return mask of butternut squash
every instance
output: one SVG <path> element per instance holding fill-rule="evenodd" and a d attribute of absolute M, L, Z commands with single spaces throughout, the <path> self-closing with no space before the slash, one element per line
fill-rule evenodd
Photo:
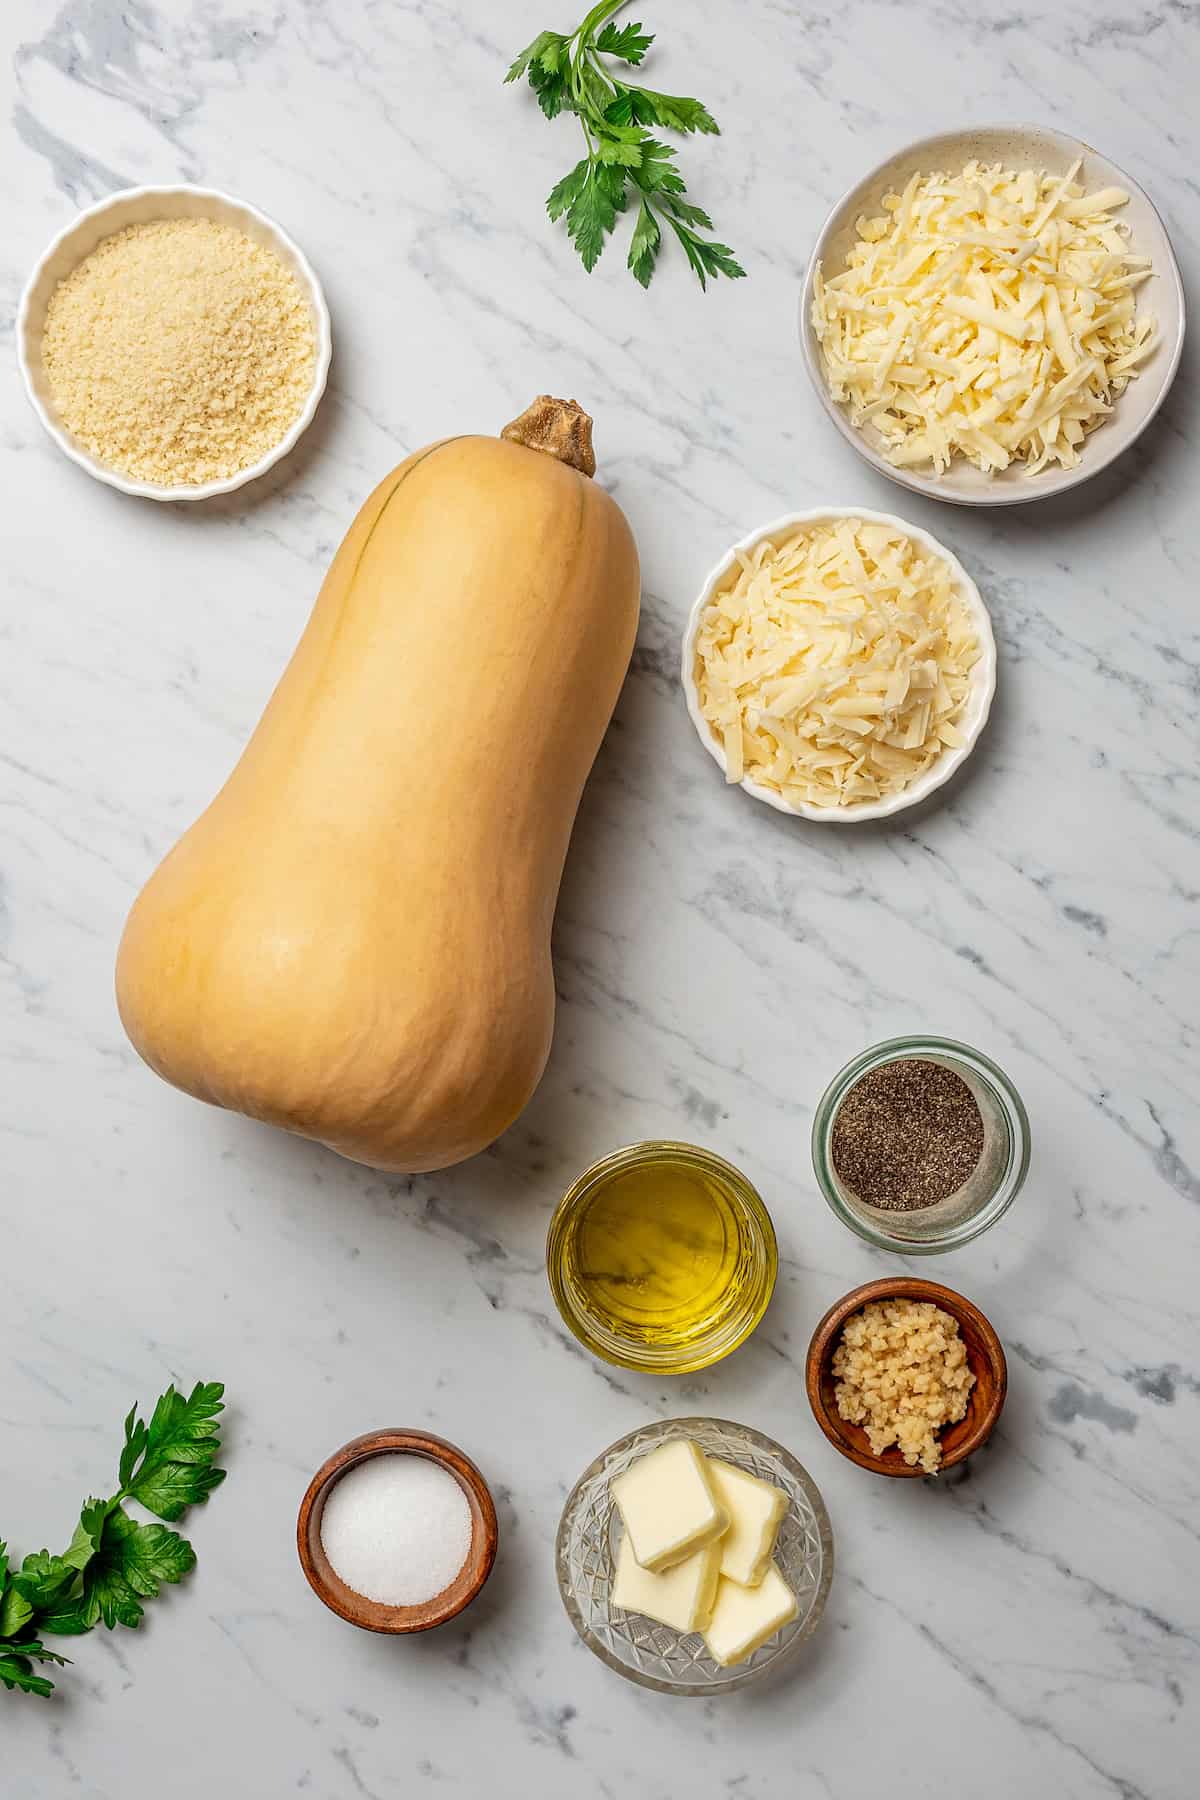
<path fill-rule="evenodd" d="M 390 1171 L 438 1170 L 480 1151 L 512 1123 L 532 1095 L 548 1057 L 555 1011 L 550 934 L 568 842 L 584 784 L 615 705 L 634 642 L 640 597 L 637 550 L 621 509 L 591 480 L 590 419 L 573 403 L 542 398 L 497 439 L 466 435 L 414 453 L 371 494 L 335 557 L 300 642 L 237 766 L 213 802 L 164 860 L 132 906 L 117 957 L 118 1010 L 132 1043 L 154 1071 L 189 1094 L 321 1141 L 350 1158 Z"/>

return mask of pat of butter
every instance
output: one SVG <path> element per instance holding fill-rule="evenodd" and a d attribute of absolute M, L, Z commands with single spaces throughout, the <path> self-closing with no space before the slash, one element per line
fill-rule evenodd
<path fill-rule="evenodd" d="M 660 1445 L 611 1482 L 611 1495 L 621 1515 L 635 1558 L 646 1570 L 659 1571 L 677 1563 L 726 1530 L 729 1516 L 714 1494 L 705 1458 L 692 1441 L 677 1437 Z"/>
<path fill-rule="evenodd" d="M 682 1561 L 657 1574 L 642 1567 L 635 1558 L 628 1535 L 620 1541 L 610 1605 L 643 1614 L 684 1635 L 705 1628 L 710 1621 L 717 1588 L 721 1559 L 721 1540 L 715 1538 Z"/>
<path fill-rule="evenodd" d="M 788 1498 L 783 1490 L 741 1469 L 717 1459 L 708 1458 L 708 1472 L 717 1498 L 730 1515 L 730 1526 L 721 1541 L 721 1575 L 748 1587 L 758 1586 L 769 1568 L 781 1521 L 787 1509 Z"/>
<path fill-rule="evenodd" d="M 798 1613 L 798 1601 L 772 1563 L 760 1584 L 750 1589 L 721 1576 L 711 1619 L 703 1638 L 711 1656 L 720 1666 L 730 1666 L 744 1661 Z"/>

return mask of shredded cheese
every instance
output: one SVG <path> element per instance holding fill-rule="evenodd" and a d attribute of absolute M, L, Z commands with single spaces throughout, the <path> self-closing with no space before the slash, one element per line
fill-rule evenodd
<path fill-rule="evenodd" d="M 857 240 L 844 270 L 828 279 L 816 268 L 811 315 L 830 392 L 858 428 L 870 421 L 882 439 L 882 453 L 895 467 L 928 463 L 940 474 L 960 455 L 987 473 L 1021 460 L 1032 475 L 1053 463 L 1075 466 L 1085 437 L 1102 422 L 1156 344 L 1154 320 L 1137 316 L 1134 289 L 1152 273 L 1150 260 L 1130 253 L 1127 227 L 1111 216 L 1129 197 L 1117 187 L 1086 194 L 1077 181 L 1078 161 L 1064 177 L 969 162 L 959 175 L 913 175 L 902 194 L 886 194 L 881 217 L 857 219 Z"/>
<path fill-rule="evenodd" d="M 766 539 L 738 558 L 738 569 L 710 599 L 702 615 L 696 639 L 694 671 L 701 712 L 725 750 L 727 781 L 737 783 L 747 777 L 782 796 L 786 803 L 837 809 L 890 796 L 913 783 L 947 747 L 961 743 L 959 727 L 980 648 L 971 618 L 946 561 L 891 525 L 841 518 L 800 529 L 779 546 Z"/>

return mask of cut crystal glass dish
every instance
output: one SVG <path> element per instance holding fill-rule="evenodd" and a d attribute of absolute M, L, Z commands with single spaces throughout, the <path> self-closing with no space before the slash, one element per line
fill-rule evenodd
<path fill-rule="evenodd" d="M 833 1574 L 833 1540 L 829 1519 L 818 1489 L 802 1465 L 780 1445 L 749 1427 L 725 1420 L 691 1417 L 658 1422 L 623 1437 L 602 1453 L 584 1472 L 567 1499 L 556 1539 L 556 1572 L 566 1612 L 585 1643 L 611 1669 L 643 1687 L 682 1696 L 717 1694 L 743 1688 L 773 1670 L 813 1632 L 822 1614 Z M 621 1526 L 611 1495 L 611 1481 L 644 1455 L 672 1437 L 690 1437 L 705 1454 L 726 1460 L 785 1490 L 789 1501 L 776 1544 L 775 1563 L 800 1602 L 798 1616 L 742 1664 L 724 1669 L 710 1657 L 700 1634 L 681 1635 L 639 1614 L 611 1608 L 610 1599 Z"/>

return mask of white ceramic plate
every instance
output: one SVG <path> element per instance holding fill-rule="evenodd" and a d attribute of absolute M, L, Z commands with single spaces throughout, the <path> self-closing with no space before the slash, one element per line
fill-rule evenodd
<path fill-rule="evenodd" d="M 18 359 L 30 402 L 51 438 L 68 457 L 94 477 L 127 494 L 162 501 L 198 500 L 233 491 L 262 475 L 291 450 L 312 419 L 325 387 L 331 355 L 331 325 L 322 289 L 308 261 L 291 239 L 268 216 L 220 191 L 189 186 L 135 188 L 117 192 L 78 216 L 54 239 L 34 269 L 21 298 L 17 324 Z M 56 286 L 105 238 L 130 225 L 180 217 L 205 217 L 236 227 L 258 243 L 273 250 L 296 275 L 309 301 L 317 343 L 312 385 L 303 408 L 281 440 L 256 463 L 223 480 L 187 486 L 166 486 L 132 480 L 92 455 L 67 430 L 57 414 L 41 359 L 41 342 L 47 307 Z"/>
<path fill-rule="evenodd" d="M 1025 503 L 1073 488 L 1105 468 L 1140 436 L 1161 407 L 1179 366 L 1185 327 L 1185 301 L 1179 270 L 1164 223 L 1147 194 L 1131 176 L 1088 145 L 1062 133 L 1035 126 L 983 127 L 931 136 L 907 147 L 869 173 L 837 203 L 822 229 L 809 264 L 801 299 L 800 332 L 806 366 L 822 405 L 842 436 L 881 474 L 912 491 L 960 505 L 991 506 Z M 901 190 L 913 173 L 960 169 L 971 158 L 1064 174 L 1080 156 L 1084 162 L 1078 178 L 1091 190 L 1115 184 L 1131 195 L 1120 215 L 1130 227 L 1132 250 L 1152 259 L 1154 273 L 1138 290 L 1138 309 L 1157 318 L 1159 345 L 1116 402 L 1112 416 L 1086 438 L 1078 465 L 1069 469 L 1053 466 L 1030 478 L 1021 463 L 989 475 L 958 457 L 942 476 L 892 466 L 881 453 L 879 434 L 870 423 L 857 429 L 829 393 L 811 320 L 812 287 L 818 261 L 827 277 L 841 270 L 855 241 L 854 221 L 861 215 L 878 213 L 884 193 Z"/>
<path fill-rule="evenodd" d="M 799 528 L 846 517 L 880 523 L 900 530 L 942 559 L 950 568 L 956 589 L 976 625 L 981 653 L 971 672 L 971 689 L 959 726 L 964 742 L 943 752 L 919 779 L 895 796 L 837 809 L 788 804 L 778 793 L 745 777 L 739 785 L 749 794 L 781 812 L 821 823 L 857 823 L 889 817 L 922 801 L 949 779 L 970 754 L 987 720 L 994 695 L 996 679 L 996 649 L 990 618 L 977 586 L 952 552 L 921 528 L 892 515 L 863 508 L 825 507 L 785 516 L 751 532 L 732 546 L 708 575 L 690 614 L 683 641 L 681 676 L 687 708 L 699 737 L 724 774 L 728 768 L 723 746 L 701 711 L 694 669 L 696 640 L 702 614 L 714 591 L 734 568 L 738 551 L 748 552 L 766 538 L 778 545 Z"/>

